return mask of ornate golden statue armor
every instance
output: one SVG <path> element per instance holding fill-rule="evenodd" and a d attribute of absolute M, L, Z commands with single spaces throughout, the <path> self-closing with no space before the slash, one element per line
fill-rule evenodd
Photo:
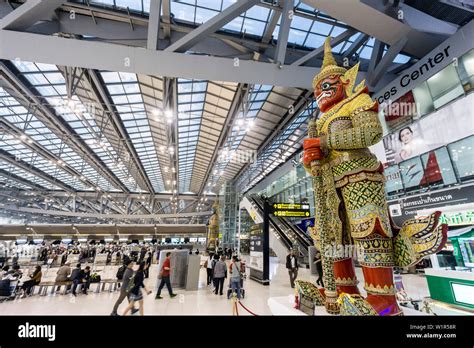
<path fill-rule="evenodd" d="M 211 216 L 209 220 L 208 229 L 209 227 L 208 233 L 207 250 L 212 252 L 216 251 L 218 246 L 219 226 L 219 205 L 217 201 L 212 206 L 213 210 L 213 214 Z"/>
<path fill-rule="evenodd" d="M 368 147 L 380 141 L 382 137 L 382 129 L 378 116 L 378 104 L 371 99 L 363 81 L 355 87 L 359 63 L 348 70 L 338 66 L 331 52 L 330 38 L 326 38 L 323 64 L 320 72 L 313 80 L 316 100 L 320 109 L 323 113 L 317 121 L 311 120 L 308 126 L 308 137 L 304 143 L 304 165 L 314 178 L 315 214 L 315 227 L 312 234 L 316 246 L 322 254 L 324 288 L 322 292 L 327 312 L 334 314 L 359 315 L 395 315 L 402 314 L 396 301 L 392 267 L 397 266 L 404 267 L 417 263 L 422 257 L 440 250 L 446 241 L 446 226 L 438 225 L 439 212 L 425 218 L 406 221 L 401 229 L 392 226 L 385 198 L 383 167 Z M 359 295 L 352 257 L 356 254 L 363 271 L 367 295 L 365 299 Z"/>

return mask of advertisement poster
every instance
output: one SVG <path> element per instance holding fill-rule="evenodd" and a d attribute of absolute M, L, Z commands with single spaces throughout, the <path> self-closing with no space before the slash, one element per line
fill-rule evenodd
<path fill-rule="evenodd" d="M 309 231 L 308 228 L 310 227 L 314 227 L 314 218 L 309 218 L 307 219 L 303 219 L 297 226 L 308 235 L 309 235 Z"/>
<path fill-rule="evenodd" d="M 259 223 L 252 226 L 250 230 L 250 237 L 249 235 L 250 243 L 250 276 L 258 279 L 263 280 L 263 228 L 263 224 Z"/>
<path fill-rule="evenodd" d="M 468 136 L 474 134 L 474 122 L 472 122 L 471 110 L 469 106 L 474 102 L 474 95 L 472 94 L 465 98 L 448 105 L 437 111 L 407 126 L 404 126 L 397 131 L 383 138 L 383 142 L 386 154 L 387 165 L 393 165 L 423 154 Z M 456 115 L 456 117 L 451 116 Z"/>

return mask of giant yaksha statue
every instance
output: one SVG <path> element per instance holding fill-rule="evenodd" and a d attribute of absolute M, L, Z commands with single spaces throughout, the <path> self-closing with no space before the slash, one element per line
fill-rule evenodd
<path fill-rule="evenodd" d="M 219 205 L 217 200 L 216 200 L 212 207 L 213 209 L 213 213 L 210 218 L 209 221 L 208 226 L 209 230 L 208 235 L 208 240 L 207 249 L 209 252 L 213 252 L 217 251 L 218 246 L 219 226 Z"/>
<path fill-rule="evenodd" d="M 315 214 L 315 227 L 312 236 L 322 255 L 324 288 L 321 293 L 327 312 L 334 314 L 355 315 L 398 315 L 402 313 L 396 301 L 393 277 L 393 266 L 404 267 L 416 264 L 425 256 L 440 250 L 446 241 L 447 227 L 438 223 L 439 211 L 427 217 L 405 221 L 401 229 L 392 225 L 385 198 L 383 168 L 376 156 L 369 151 L 368 147 L 379 142 L 382 137 L 382 128 L 378 118 L 378 104 L 371 99 L 363 81 L 355 87 L 358 64 L 348 70 L 337 65 L 331 51 L 330 38 L 325 41 L 323 64 L 319 73 L 313 80 L 314 95 L 322 115 L 315 121 L 311 120 L 308 126 L 308 137 L 304 142 L 304 165 L 314 178 Z M 360 297 L 352 257 L 355 250 L 364 275 L 364 287 L 367 293 L 367 298 Z"/>

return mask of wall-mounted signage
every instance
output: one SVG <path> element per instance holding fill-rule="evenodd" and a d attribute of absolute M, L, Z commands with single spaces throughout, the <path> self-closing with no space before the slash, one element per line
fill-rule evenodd
<path fill-rule="evenodd" d="M 379 102 L 380 104 L 387 103 L 391 100 L 395 100 L 431 77 L 448 65 L 452 63 L 457 63 L 457 57 L 460 57 L 472 48 L 472 40 L 470 40 L 474 35 L 474 22 L 472 21 L 460 29 L 437 47 L 430 52 L 407 70 L 403 72 L 389 84 L 373 95 L 373 99 Z"/>
<path fill-rule="evenodd" d="M 445 221 L 451 221 L 451 224 L 470 224 L 464 222 L 472 219 L 472 215 L 468 212 L 472 209 L 463 209 L 469 206 L 461 206 L 464 204 L 473 203 L 474 199 L 474 185 L 464 185 L 456 188 L 436 191 L 419 195 L 415 195 L 388 202 L 389 211 L 396 225 L 401 226 L 405 220 L 421 215 L 428 215 L 427 210 L 433 211 L 438 210 L 446 214 Z M 446 208 L 450 206 L 456 206 L 461 205 L 453 214 Z M 466 214 L 462 218 L 457 214 L 466 211 Z"/>

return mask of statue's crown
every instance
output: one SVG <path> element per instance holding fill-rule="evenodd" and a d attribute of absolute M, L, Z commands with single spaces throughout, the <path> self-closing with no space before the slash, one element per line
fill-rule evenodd
<path fill-rule="evenodd" d="M 314 90 L 316 85 L 323 79 L 331 75 L 344 75 L 347 71 L 345 68 L 338 66 L 336 61 L 333 55 L 330 43 L 331 38 L 332 37 L 328 36 L 325 41 L 324 46 L 324 52 L 323 63 L 320 71 L 314 78 L 312 84 Z"/>

